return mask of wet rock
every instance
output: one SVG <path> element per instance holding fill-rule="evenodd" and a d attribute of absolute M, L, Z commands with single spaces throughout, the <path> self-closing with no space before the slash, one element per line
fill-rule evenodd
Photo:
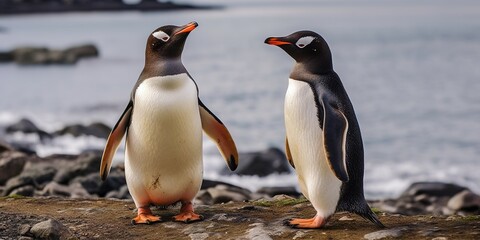
<path fill-rule="evenodd" d="M 206 189 L 215 187 L 219 185 L 224 185 L 230 187 L 238 187 L 234 185 L 224 182 L 211 180 L 203 179 L 201 187 L 201 189 Z"/>
<path fill-rule="evenodd" d="M 0 153 L 2 153 L 6 151 L 13 151 L 14 149 L 11 145 L 6 142 L 4 142 L 1 138 L 0 140 Z"/>
<path fill-rule="evenodd" d="M 209 188 L 207 191 L 210 195 L 212 198 L 213 204 L 224 203 L 231 202 L 229 201 L 239 202 L 252 199 L 251 198 L 250 196 L 251 192 L 249 190 L 240 188 L 236 188 L 228 187 L 224 185 L 219 185 L 214 188 Z"/>
<path fill-rule="evenodd" d="M 74 237 L 70 232 L 67 227 L 55 220 L 51 219 L 46 221 L 38 223 L 32 226 L 31 230 L 30 231 L 36 239 L 69 239 Z"/>
<path fill-rule="evenodd" d="M 90 194 L 98 194 L 100 187 L 101 183 L 102 183 L 100 178 L 97 173 L 92 173 L 86 176 L 80 176 L 76 178 L 71 181 L 72 184 L 77 184 L 81 186 Z"/>
<path fill-rule="evenodd" d="M 245 153 L 240 153 L 239 158 L 240 163 L 238 167 L 235 172 L 235 174 L 242 175 L 256 175 L 261 177 L 276 173 L 290 173 L 290 166 L 284 154 L 280 149 L 276 148 L 270 148 L 264 151 Z M 224 174 L 230 174 L 230 171 L 226 168 L 221 172 Z"/>
<path fill-rule="evenodd" d="M 263 187 L 258 190 L 257 193 L 263 194 L 267 195 L 271 197 L 278 195 L 285 195 L 297 197 L 301 196 L 301 194 L 297 191 L 295 187 L 291 186 L 293 187 Z"/>
<path fill-rule="evenodd" d="M 0 63 L 6 62 L 10 62 L 14 60 L 13 52 L 12 51 L 9 51 L 5 52 L 0 52 Z M 0 31 L 1 33 L 1 28 Z"/>
<path fill-rule="evenodd" d="M 28 185 L 18 188 L 15 189 L 10 192 L 9 195 L 16 195 L 27 196 L 29 197 L 34 196 L 35 190 L 35 188 L 31 185 Z"/>
<path fill-rule="evenodd" d="M 27 176 L 32 178 L 37 186 L 52 181 L 57 172 L 56 168 L 50 164 L 46 163 L 41 163 L 27 162 L 27 163 L 24 168 L 24 170 L 21 174 L 21 176 Z"/>
<path fill-rule="evenodd" d="M 86 126 L 79 124 L 78 124 L 67 126 L 60 130 L 55 132 L 54 135 L 57 135 L 56 136 L 69 134 L 74 136 L 76 137 L 84 135 L 88 135 L 95 136 L 101 138 L 107 139 L 110 133 L 111 129 L 110 127 L 102 123 L 93 123 L 91 124 Z"/>
<path fill-rule="evenodd" d="M 18 176 L 8 180 L 5 186 L 5 188 L 2 194 L 2 196 L 7 196 L 15 189 L 25 186 L 30 185 L 34 185 L 34 181 L 32 177 L 30 176 Z"/>
<path fill-rule="evenodd" d="M 44 47 L 18 47 L 12 51 L 13 56 L 13 60 L 18 64 L 24 65 L 41 64 L 46 63 L 48 59 L 48 49 Z"/>
<path fill-rule="evenodd" d="M 4 151 L 0 153 L 0 185 L 4 185 L 8 179 L 9 179 L 20 174 L 22 171 L 26 162 L 28 157 L 24 154 L 20 152 L 12 151 Z M 0 147 L 1 149 L 1 144 Z"/>
<path fill-rule="evenodd" d="M 474 193 L 469 190 L 465 190 L 457 194 L 449 200 L 447 204 L 448 208 L 449 208 L 456 211 L 464 210 L 462 211 L 479 211 L 480 209 L 480 196 Z"/>
<path fill-rule="evenodd" d="M 105 181 L 102 181 L 98 173 L 98 172 L 91 173 L 86 176 L 81 176 L 76 178 L 71 181 L 71 183 L 78 183 L 82 185 L 84 189 L 88 191 L 88 193 L 97 195 L 101 197 L 106 196 L 109 192 L 114 191 L 119 191 L 122 187 L 126 185 L 126 182 L 124 172 L 119 171 L 114 169 L 112 170 Z"/>
<path fill-rule="evenodd" d="M 400 197 L 396 199 L 386 199 L 371 203 L 373 207 L 377 207 L 383 211 L 391 213 L 398 213 L 404 215 L 417 215 L 422 214 L 445 215 L 450 215 L 458 212 L 463 204 L 462 198 L 468 196 L 465 200 L 467 202 L 474 199 L 476 195 L 466 188 L 455 184 L 435 182 L 421 182 L 417 183 L 414 183 L 406 189 Z M 466 209 L 465 214 L 469 212 L 475 214 L 475 211 L 480 209 L 473 204 L 461 210 L 462 212 Z M 451 198 L 454 196 L 459 196 L 455 198 Z M 470 195 L 466 193 L 470 191 Z"/>
<path fill-rule="evenodd" d="M 75 46 L 68 48 L 64 50 L 65 54 L 69 54 L 74 56 L 78 59 L 83 58 L 98 57 L 99 55 L 99 51 L 97 47 L 95 45 L 91 44 L 85 44 L 83 45 Z"/>
<path fill-rule="evenodd" d="M 62 184 L 66 184 L 74 178 L 98 171 L 100 167 L 101 157 L 101 153 L 90 152 L 84 153 L 76 157 L 74 160 L 64 164 L 68 165 L 60 168 L 56 175 L 55 174 L 54 181 Z"/>
<path fill-rule="evenodd" d="M 31 121 L 27 119 L 21 119 L 20 121 L 5 128 L 6 133 L 12 133 L 16 132 L 31 133 L 38 134 L 38 135 L 42 140 L 46 139 L 50 139 L 52 136 L 48 133 L 40 129 Z"/>
<path fill-rule="evenodd" d="M 10 55 L 5 55 L 4 60 L 12 60 L 16 63 L 20 65 L 34 65 L 57 64 L 74 64 L 82 58 L 97 57 L 99 54 L 97 47 L 91 44 L 86 44 L 84 45 L 74 46 L 63 50 L 55 49 L 50 49 L 43 47 L 20 47 L 16 48 L 10 52 L 9 51 Z"/>
<path fill-rule="evenodd" d="M 81 198 L 87 198 L 92 196 L 86 191 L 86 190 L 81 187 L 81 185 L 73 184 L 69 186 L 59 184 L 55 182 L 49 182 L 38 194 L 38 195 L 45 196 L 58 196 L 62 197 Z"/>
<path fill-rule="evenodd" d="M 446 183 L 438 182 L 418 182 L 411 185 L 403 192 L 401 196 L 405 197 L 406 196 L 417 196 L 423 194 L 430 196 L 440 197 L 447 196 L 451 197 L 460 192 L 467 189 L 466 188 L 455 184 Z"/>
<path fill-rule="evenodd" d="M 384 230 L 382 230 L 366 234 L 365 236 L 364 234 L 364 239 L 371 240 L 387 239 L 394 238 L 400 238 L 404 233 L 407 229 L 408 228 L 401 227 L 399 228 L 395 228 Z"/>
<path fill-rule="evenodd" d="M 108 192 L 105 196 L 105 198 L 109 198 L 124 199 L 131 199 L 131 195 L 129 193 L 128 187 L 127 185 L 123 185 L 117 192 L 116 190 Z"/>

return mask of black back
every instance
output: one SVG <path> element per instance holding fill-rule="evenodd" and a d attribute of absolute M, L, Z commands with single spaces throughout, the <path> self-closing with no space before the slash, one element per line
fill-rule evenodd
<path fill-rule="evenodd" d="M 275 37 L 266 39 L 266 43 L 279 46 L 296 61 L 289 78 L 308 83 L 314 94 L 318 120 L 323 131 L 323 123 L 324 111 L 320 99 L 325 96 L 328 98 L 329 103 L 333 105 L 344 114 L 348 122 L 348 129 L 346 141 L 346 162 L 349 181 L 342 183 L 339 201 L 337 205 L 337 211 L 347 211 L 355 213 L 371 221 L 380 227 L 384 227 L 369 207 L 364 197 L 363 185 L 364 165 L 364 151 L 360 128 L 355 113 L 353 106 L 339 77 L 333 69 L 332 57 L 330 49 L 325 40 L 317 33 L 310 31 L 300 31 L 284 37 Z"/>

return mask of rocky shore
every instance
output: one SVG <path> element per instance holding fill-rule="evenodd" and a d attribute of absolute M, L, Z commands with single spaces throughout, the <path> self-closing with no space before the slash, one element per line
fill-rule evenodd
<path fill-rule="evenodd" d="M 384 236 L 404 239 L 478 239 L 480 235 L 480 196 L 466 188 L 452 183 L 422 182 L 412 184 L 397 198 L 368 201 L 389 229 L 382 230 L 354 215 L 343 213 L 336 214 L 325 230 L 294 230 L 281 225 L 283 219 L 298 215 L 307 217 L 314 214 L 312 206 L 296 190 L 294 186 L 262 188 L 255 192 L 231 184 L 205 179 L 195 201 L 199 211 L 205 215 L 207 221 L 190 225 L 174 223 L 168 220 L 179 209 L 175 207 L 165 210 L 159 208 L 155 211 L 167 221 L 153 226 L 159 231 L 150 231 L 149 226 L 129 226 L 129 219 L 135 215 L 134 205 L 128 192 L 124 175 L 124 169 L 121 164 L 113 167 L 106 181 L 101 181 L 98 172 L 102 151 L 90 150 L 77 155 L 58 154 L 40 158 L 28 145 L 0 140 L 0 235 L 0 239 L 72 239 L 113 238 L 117 239 L 138 238 L 152 239 L 165 238 L 170 234 L 187 239 L 302 239 L 306 238 L 323 239 L 348 239 L 352 238 L 380 239 Z M 4 128 L 4 136 L 18 132 L 38 135 L 39 141 L 47 141 L 58 136 L 69 134 L 74 136 L 89 135 L 105 139 L 111 129 L 104 124 L 96 123 L 86 125 L 74 124 L 50 133 L 41 129 L 28 119 L 23 119 Z M 273 173 L 288 173 L 290 169 L 282 151 L 274 148 L 263 151 L 240 154 L 241 165 L 235 174 L 266 176 Z M 41 235 L 52 231 L 55 237 Z M 38 230 L 41 226 L 50 230 Z"/>
<path fill-rule="evenodd" d="M 97 199 L 72 199 L 52 197 L 32 198 L 14 197 L 0 198 L 0 239 L 20 239 L 24 240 L 39 239 L 190 239 L 194 240 L 215 239 L 338 239 L 403 239 L 450 240 L 454 239 L 471 240 L 480 239 L 480 216 L 443 216 L 423 215 L 407 216 L 378 212 L 379 218 L 388 228 L 380 229 L 358 216 L 346 213 L 338 213 L 333 216 L 324 228 L 315 230 L 293 229 L 282 224 L 283 220 L 294 217 L 306 217 L 314 215 L 314 210 L 308 202 L 283 196 L 278 196 L 272 199 L 209 205 L 197 205 L 196 210 L 205 217 L 205 221 L 188 224 L 172 222 L 171 217 L 178 213 L 180 207 L 154 208 L 153 213 L 162 217 L 162 222 L 151 225 L 130 225 L 130 219 L 136 215 L 133 202 L 129 200 Z"/>

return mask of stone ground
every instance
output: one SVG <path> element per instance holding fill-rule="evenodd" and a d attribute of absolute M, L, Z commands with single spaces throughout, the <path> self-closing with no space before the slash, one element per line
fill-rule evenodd
<path fill-rule="evenodd" d="M 379 213 L 379 218 L 389 228 L 381 230 L 371 223 L 355 215 L 344 213 L 336 213 L 324 229 L 308 230 L 293 229 L 282 225 L 282 221 L 287 218 L 296 217 L 310 217 L 314 215 L 314 210 L 306 200 L 280 199 L 271 201 L 241 202 L 213 205 L 201 205 L 196 208 L 197 212 L 205 216 L 205 221 L 187 224 L 172 222 L 170 218 L 180 210 L 177 206 L 166 209 L 154 208 L 152 212 L 162 217 L 163 222 L 150 225 L 132 225 L 130 221 L 135 215 L 135 207 L 133 202 L 124 200 L 93 199 L 39 198 L 7 197 L 0 199 L 0 239 L 33 239 L 33 234 L 28 232 L 29 227 L 46 220 L 54 219 L 67 228 L 72 239 L 362 239 L 366 237 L 370 239 L 382 239 L 383 235 L 390 239 L 480 239 L 480 215 L 466 217 L 456 216 L 404 216 Z"/>

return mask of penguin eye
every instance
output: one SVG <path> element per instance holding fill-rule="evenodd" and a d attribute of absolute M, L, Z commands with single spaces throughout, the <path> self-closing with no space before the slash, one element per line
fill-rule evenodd
<path fill-rule="evenodd" d="M 303 48 L 310 44 L 315 38 L 315 37 L 310 36 L 306 36 L 301 38 L 296 42 L 296 46 L 300 48 Z"/>
<path fill-rule="evenodd" d="M 164 42 L 167 42 L 170 38 L 170 36 L 164 32 L 162 31 L 156 31 L 158 32 L 154 32 L 152 35 L 156 38 Z"/>

